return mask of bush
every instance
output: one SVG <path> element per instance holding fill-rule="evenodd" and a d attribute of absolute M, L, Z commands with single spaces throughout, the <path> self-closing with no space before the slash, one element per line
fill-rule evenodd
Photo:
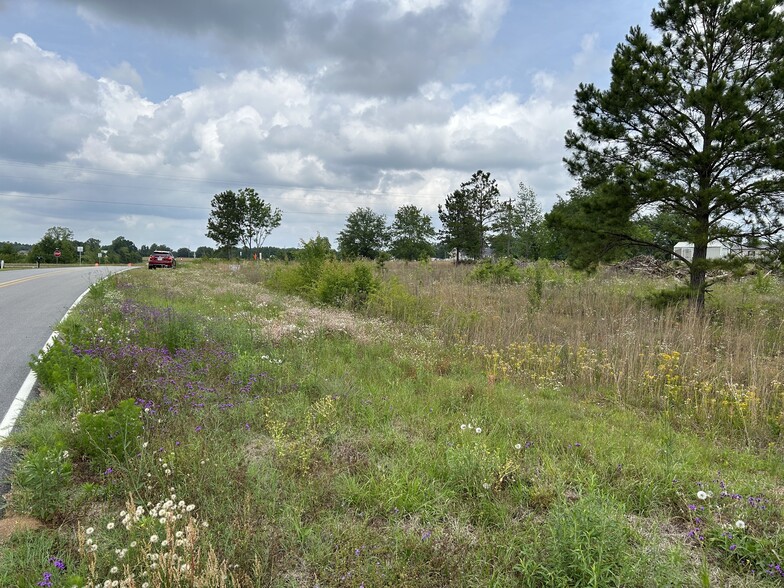
<path fill-rule="evenodd" d="M 37 377 L 39 384 L 50 392 L 57 400 L 56 405 L 70 409 L 90 402 L 96 394 L 94 382 L 101 380 L 101 364 L 99 360 L 91 356 L 74 353 L 70 345 L 58 340 L 48 350 L 43 356 L 32 361 L 30 365 Z"/>
<path fill-rule="evenodd" d="M 374 290 L 368 301 L 368 308 L 370 312 L 378 315 L 391 317 L 395 319 L 413 324 L 425 324 L 430 322 L 433 317 L 432 304 L 427 298 L 420 298 L 413 294 L 395 278 L 388 278 L 379 284 L 378 288 Z"/>
<path fill-rule="evenodd" d="M 501 258 L 495 263 L 491 260 L 482 260 L 479 265 L 471 274 L 471 278 L 480 282 L 485 282 L 513 284 L 520 283 L 523 279 L 522 274 L 515 264 L 514 260 L 510 258 Z"/>
<path fill-rule="evenodd" d="M 312 291 L 313 296 L 317 302 L 339 307 L 361 308 L 365 306 L 371 294 L 379 288 L 379 281 L 375 277 L 371 268 L 368 264 L 361 262 L 356 262 L 349 265 L 337 262 L 330 262 L 323 267 L 321 274 Z"/>
<path fill-rule="evenodd" d="M 75 433 L 74 446 L 82 455 L 88 457 L 98 471 L 103 471 L 111 462 L 124 462 L 128 456 L 134 454 L 138 451 L 139 439 L 143 429 L 141 417 L 142 411 L 141 407 L 136 405 L 134 399 L 126 399 L 118 404 L 116 408 L 92 414 L 88 413 L 81 414 L 77 416 L 78 429 Z"/>
<path fill-rule="evenodd" d="M 68 452 L 61 447 L 53 447 L 43 446 L 28 453 L 15 468 L 14 491 L 13 498 L 16 503 L 17 509 L 28 512 L 32 515 L 44 521 L 50 521 L 59 510 L 64 501 L 62 495 L 65 487 L 70 481 L 72 473 L 72 466 Z"/>
<path fill-rule="evenodd" d="M 680 285 L 672 288 L 658 290 L 645 296 L 645 299 L 653 308 L 661 310 L 673 306 L 678 305 L 688 300 L 692 291 L 688 285 Z"/>

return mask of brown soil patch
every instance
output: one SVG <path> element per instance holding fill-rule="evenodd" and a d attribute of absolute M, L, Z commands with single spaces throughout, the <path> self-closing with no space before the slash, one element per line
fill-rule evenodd
<path fill-rule="evenodd" d="M 6 518 L 0 519 L 0 544 L 4 543 L 10 538 L 12 534 L 18 531 L 33 530 L 44 528 L 44 524 L 35 518 L 19 515 L 21 516 L 11 516 Z"/>

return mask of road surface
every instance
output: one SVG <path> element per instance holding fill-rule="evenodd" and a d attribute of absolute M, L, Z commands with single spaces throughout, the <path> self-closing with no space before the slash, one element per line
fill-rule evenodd
<path fill-rule="evenodd" d="M 29 363 L 33 356 L 37 356 L 58 324 L 75 301 L 93 284 L 113 273 L 129 269 L 128 267 L 96 266 L 47 268 L 7 271 L 0 272 L 0 439 L 9 432 L 8 427 L 13 424 L 9 408 L 17 409 L 19 402 L 14 403 L 30 372 Z"/>

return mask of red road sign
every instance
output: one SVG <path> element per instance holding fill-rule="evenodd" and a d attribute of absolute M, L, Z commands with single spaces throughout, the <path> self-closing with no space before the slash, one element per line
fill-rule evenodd
<path fill-rule="evenodd" d="M 56 257 L 60 257 L 61 255 L 61 251 L 59 250 L 55 250 L 54 255 Z"/>

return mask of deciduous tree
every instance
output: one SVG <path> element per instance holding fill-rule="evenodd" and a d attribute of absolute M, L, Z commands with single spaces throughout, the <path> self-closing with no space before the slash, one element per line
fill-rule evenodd
<path fill-rule="evenodd" d="M 342 257 L 347 258 L 362 257 L 374 260 L 385 248 L 388 242 L 389 234 L 385 216 L 374 212 L 369 208 L 359 208 L 348 215 L 345 227 L 339 234 L 337 239 L 339 252 Z"/>
<path fill-rule="evenodd" d="M 415 260 L 432 256 L 434 251 L 432 240 L 435 236 L 435 231 L 430 217 L 423 214 L 421 209 L 413 205 L 407 205 L 399 208 L 391 227 L 391 244 L 390 253 L 398 259 Z"/>
<path fill-rule="evenodd" d="M 496 233 L 490 241 L 496 254 L 529 259 L 538 259 L 540 251 L 541 231 L 543 220 L 542 209 L 533 190 L 520 181 L 516 198 L 500 203 L 494 227 Z"/>
<path fill-rule="evenodd" d="M 281 225 L 282 217 L 282 212 L 277 208 L 273 210 L 271 205 L 260 198 L 257 192 L 251 188 L 246 188 L 239 191 L 240 204 L 243 208 L 243 227 L 242 240 L 250 250 L 253 246 L 259 253 L 266 239 L 274 229 Z"/>
<path fill-rule="evenodd" d="M 251 188 L 243 188 L 236 193 L 230 190 L 215 195 L 212 200 L 212 209 L 208 222 L 206 235 L 229 253 L 240 241 L 250 255 L 254 247 L 259 250 L 266 239 L 272 231 L 280 225 L 282 218 L 282 213 L 260 198 L 255 189 Z"/>
<path fill-rule="evenodd" d="M 44 262 L 75 263 L 78 259 L 76 248 L 74 241 L 74 235 L 71 229 L 64 227 L 55 226 L 48 229 L 40 241 L 33 245 L 28 256 L 28 260 L 35 261 L 40 256 Z M 53 254 L 56 250 L 60 250 L 60 257 L 56 259 Z"/>

